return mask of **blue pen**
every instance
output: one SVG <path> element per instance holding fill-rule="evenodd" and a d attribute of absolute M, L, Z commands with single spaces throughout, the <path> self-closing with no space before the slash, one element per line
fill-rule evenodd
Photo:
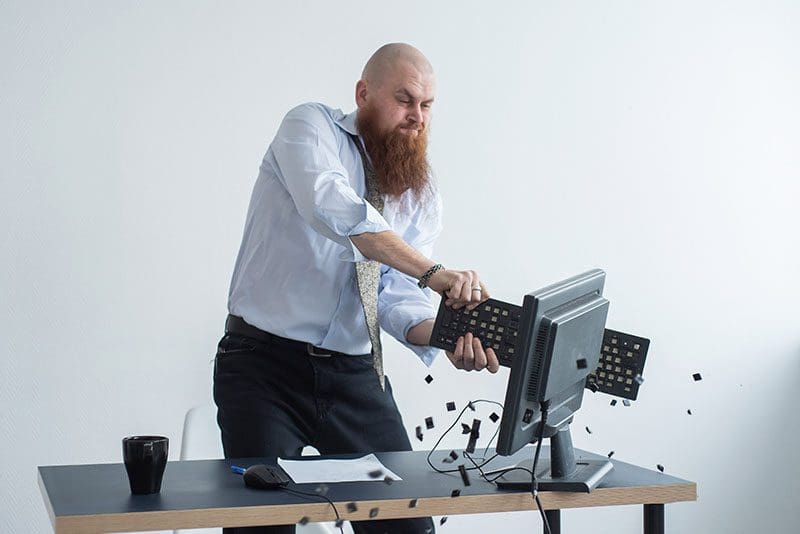
<path fill-rule="evenodd" d="M 238 474 L 244 474 L 246 470 L 246 469 L 243 468 L 238 466 L 232 465 L 230 467 L 232 471 Z"/>

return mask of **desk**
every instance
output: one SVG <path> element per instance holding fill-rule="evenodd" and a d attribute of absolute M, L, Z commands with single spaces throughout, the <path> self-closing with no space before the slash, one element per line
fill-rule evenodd
<path fill-rule="evenodd" d="M 230 465 L 246 466 L 275 459 L 258 458 L 254 459 L 168 462 L 160 494 L 136 496 L 130 494 L 124 464 L 45 466 L 38 468 L 39 485 L 56 534 L 139 531 L 297 523 L 304 515 L 312 521 L 333 521 L 335 516 L 330 504 L 280 491 L 255 490 L 246 487 L 240 477 L 228 469 Z M 369 520 L 369 509 L 379 508 L 377 519 L 531 510 L 537 509 L 529 492 L 501 490 L 479 478 L 476 471 L 470 471 L 471 486 L 464 487 L 458 473 L 440 474 L 431 470 L 425 459 L 427 451 L 376 453 L 380 460 L 404 480 L 388 485 L 381 481 L 329 484 L 327 495 L 336 505 L 343 520 Z M 664 503 L 696 500 L 696 483 L 614 460 L 614 469 L 591 494 L 540 492 L 540 499 L 547 513 L 554 534 L 560 533 L 560 510 L 569 508 L 637 504 L 644 504 L 644 533 L 661 534 L 664 530 Z M 512 457 L 497 457 L 486 469 L 532 458 L 532 447 L 526 447 Z M 432 459 L 434 465 L 452 468 L 463 460 L 450 464 L 440 463 L 449 451 L 437 452 Z M 576 459 L 604 457 L 576 449 Z M 291 484 L 299 490 L 313 492 L 316 484 Z M 351 501 L 357 504 L 357 511 L 349 514 L 347 506 Z M 453 489 L 461 489 L 460 497 L 450 497 Z M 410 499 L 417 499 L 416 508 L 409 507 Z M 542 447 L 542 456 L 550 455 L 546 447 Z"/>

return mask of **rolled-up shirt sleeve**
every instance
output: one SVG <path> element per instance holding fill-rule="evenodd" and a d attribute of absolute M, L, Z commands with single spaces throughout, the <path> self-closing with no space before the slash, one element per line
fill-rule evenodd
<path fill-rule="evenodd" d="M 381 283 L 378 302 L 378 317 L 381 328 L 418 356 L 426 366 L 430 367 L 439 352 L 438 348 L 427 345 L 415 345 L 408 342 L 406 336 L 410 329 L 425 320 L 436 318 L 436 308 L 432 302 L 434 292 L 428 288 L 423 290 L 418 287 L 416 279 L 392 268 L 383 265 L 381 271 Z M 427 257 L 432 257 L 434 244 L 442 230 L 441 215 L 441 199 L 436 191 L 428 209 L 417 214 L 409 227 L 402 236 L 406 242 Z"/>
<path fill-rule="evenodd" d="M 392 229 L 380 213 L 354 190 L 350 183 L 350 176 L 340 160 L 337 140 L 329 120 L 320 110 L 309 104 L 293 108 L 285 117 L 271 146 L 279 171 L 278 175 L 293 201 L 300 215 L 314 230 L 343 247 L 340 259 L 344 261 L 362 261 L 366 259 L 348 237 L 369 232 L 380 232 Z"/>

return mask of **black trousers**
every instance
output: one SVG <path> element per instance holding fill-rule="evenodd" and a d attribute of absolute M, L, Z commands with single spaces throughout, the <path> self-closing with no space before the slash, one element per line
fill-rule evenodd
<path fill-rule="evenodd" d="M 371 355 L 314 357 L 292 344 L 277 339 L 267 343 L 227 333 L 219 342 L 214 369 L 214 399 L 218 408 L 217 417 L 226 458 L 277 456 L 298 456 L 305 445 L 312 445 L 323 454 L 359 453 L 411 450 L 411 445 L 392 394 L 388 378 L 383 392 L 373 367 Z M 352 522 L 354 534 L 421 534 L 435 532 L 431 518 Z M 295 534 L 295 525 L 266 527 L 226 528 L 224 534 Z"/>

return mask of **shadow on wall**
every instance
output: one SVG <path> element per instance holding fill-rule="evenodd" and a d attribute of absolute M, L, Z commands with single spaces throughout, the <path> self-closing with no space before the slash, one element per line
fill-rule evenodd
<path fill-rule="evenodd" d="M 800 345 L 790 352 L 794 356 L 786 367 L 786 373 L 779 368 L 765 369 L 760 377 L 765 383 L 743 383 L 735 386 L 746 391 L 746 406 L 741 412 L 727 414 L 734 422 L 731 435 L 726 437 L 732 448 L 739 453 L 739 460 L 718 469 L 727 473 L 731 483 L 740 486 L 738 493 L 743 496 L 760 494 L 762 498 L 752 504 L 758 507 L 759 529 L 768 532 L 785 531 L 787 518 L 795 517 L 795 531 L 800 531 L 800 517 L 797 513 L 795 499 L 800 492 L 800 462 L 797 458 L 797 452 L 800 448 L 800 418 L 797 407 L 800 396 Z M 730 462 L 734 458 L 729 452 L 723 460 Z M 764 357 L 763 362 L 768 365 L 774 361 Z"/>

